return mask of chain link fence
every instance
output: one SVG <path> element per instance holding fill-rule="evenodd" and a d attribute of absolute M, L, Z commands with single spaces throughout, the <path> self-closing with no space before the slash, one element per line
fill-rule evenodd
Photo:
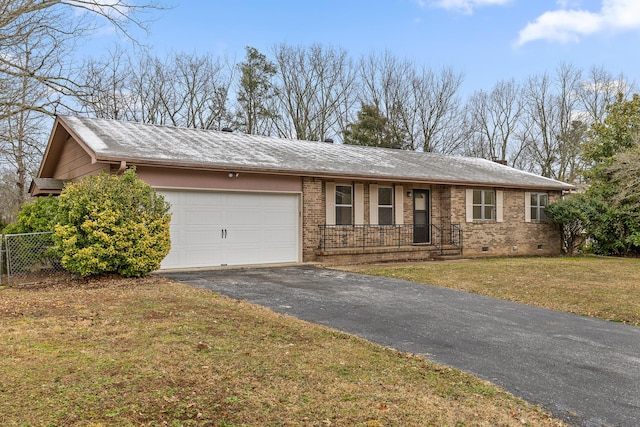
<path fill-rule="evenodd" d="M 0 236 L 0 264 L 4 265 L 6 282 L 9 286 L 34 283 L 50 279 L 54 277 L 70 275 L 61 265 L 60 258 L 53 250 L 52 231 L 42 233 L 33 233 L 13 234 Z"/>
<path fill-rule="evenodd" d="M 5 259 L 6 261 L 4 243 L 4 238 L 2 234 L 0 234 L 0 285 L 7 283 L 5 275 L 6 270 L 6 266 Z"/>

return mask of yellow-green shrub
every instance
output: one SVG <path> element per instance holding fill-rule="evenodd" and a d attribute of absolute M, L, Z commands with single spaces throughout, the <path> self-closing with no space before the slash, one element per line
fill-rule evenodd
<path fill-rule="evenodd" d="M 160 194 L 137 177 L 134 170 L 127 170 L 119 177 L 103 173 L 97 176 L 86 177 L 76 182 L 68 184 L 60 195 L 58 204 L 59 222 L 55 229 L 55 237 L 63 267 L 72 272 L 85 276 L 109 273 L 117 273 L 128 277 L 144 275 L 159 268 L 161 262 L 170 250 L 170 239 L 169 226 L 170 220 L 169 205 Z"/>

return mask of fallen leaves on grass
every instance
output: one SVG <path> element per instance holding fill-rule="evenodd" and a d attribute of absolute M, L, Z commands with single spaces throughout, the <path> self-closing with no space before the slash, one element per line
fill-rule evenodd
<path fill-rule="evenodd" d="M 3 374 L 0 419 L 6 426 L 31 425 L 150 425 L 237 426 L 247 425 L 344 426 L 494 425 L 517 426 L 524 420 L 531 425 L 558 426 L 563 424 L 539 410 L 480 380 L 456 370 L 432 363 L 419 356 L 397 352 L 337 331 L 273 313 L 267 309 L 180 284 L 161 277 L 153 276 L 137 279 L 106 277 L 0 289 L 0 370 Z"/>

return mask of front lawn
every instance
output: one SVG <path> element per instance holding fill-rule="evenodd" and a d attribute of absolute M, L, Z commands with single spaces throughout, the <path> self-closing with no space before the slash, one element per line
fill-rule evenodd
<path fill-rule="evenodd" d="M 344 267 L 344 269 L 361 273 L 399 278 L 425 284 L 447 287 L 551 309 L 639 326 L 640 322 L 640 259 L 589 257 L 560 258 L 501 258 L 386 265 Z"/>
<path fill-rule="evenodd" d="M 141 279 L 112 278 L 0 288 L 0 425 L 5 426 L 382 426 L 480 425 L 485 426 L 559 426 L 563 423 L 486 382 L 456 370 L 429 362 L 422 358 L 388 349 L 337 331 L 276 314 L 267 309 L 153 276 Z"/>

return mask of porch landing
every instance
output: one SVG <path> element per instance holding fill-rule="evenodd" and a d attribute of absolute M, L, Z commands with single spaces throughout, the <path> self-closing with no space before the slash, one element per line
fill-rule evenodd
<path fill-rule="evenodd" d="M 387 246 L 359 248 L 335 248 L 322 250 L 318 249 L 315 253 L 315 261 L 327 265 L 363 264 L 367 263 L 388 262 L 425 261 L 432 261 L 448 259 L 458 259 L 463 257 L 460 248 L 452 245 L 446 245 L 440 248 L 430 244 L 422 244 L 418 245 L 411 245 L 392 247 Z"/>

